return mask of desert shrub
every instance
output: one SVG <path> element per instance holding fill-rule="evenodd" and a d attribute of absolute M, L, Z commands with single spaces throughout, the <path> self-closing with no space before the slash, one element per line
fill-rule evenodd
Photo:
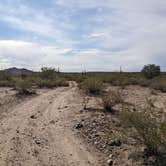
<path fill-rule="evenodd" d="M 21 95 L 31 95 L 36 93 L 34 89 L 32 89 L 32 83 L 26 80 L 17 80 L 15 83 L 15 89 L 16 89 L 18 93 L 16 94 Z"/>
<path fill-rule="evenodd" d="M 8 72 L 2 71 L 0 71 L 0 87 L 9 87 L 13 86 L 13 81 L 11 76 Z"/>
<path fill-rule="evenodd" d="M 87 77 L 85 76 L 80 75 L 80 76 L 75 77 L 73 80 L 80 84 L 81 83 L 87 79 Z"/>
<path fill-rule="evenodd" d="M 37 82 L 37 86 L 39 86 L 41 88 L 53 88 L 57 86 L 56 82 L 52 81 L 54 80 L 44 79 L 39 79 Z"/>
<path fill-rule="evenodd" d="M 14 81 L 12 80 L 8 81 L 10 80 L 1 80 L 0 83 L 0 87 L 13 87 L 14 85 Z"/>
<path fill-rule="evenodd" d="M 146 154 L 151 155 L 161 156 L 165 156 L 166 152 L 166 136 L 165 132 L 166 132 L 164 125 L 166 123 L 160 123 L 158 124 L 156 120 L 153 118 L 151 118 L 149 114 L 142 112 L 134 112 L 124 111 L 121 116 L 121 120 L 123 124 L 128 125 L 126 126 L 134 127 L 142 139 L 147 148 Z M 163 162 L 163 158 L 164 157 L 160 158 L 160 162 Z"/>
<path fill-rule="evenodd" d="M 68 82 L 64 79 L 63 78 L 59 78 L 57 79 L 38 79 L 37 83 L 36 81 L 37 86 L 39 86 L 41 88 L 52 88 L 60 86 L 68 86 Z"/>
<path fill-rule="evenodd" d="M 111 73 L 109 76 L 108 74 L 103 77 L 103 82 L 109 83 L 115 86 L 123 86 L 132 85 L 136 85 L 140 84 L 142 78 L 140 74 L 136 73 L 138 74 L 132 73 L 123 73 L 113 72 L 115 73 Z"/>
<path fill-rule="evenodd" d="M 166 121 L 162 123 L 161 123 L 160 127 L 161 135 L 162 145 L 159 150 L 160 150 L 160 155 L 158 155 L 156 163 L 156 165 L 161 166 L 165 166 L 166 164 Z"/>
<path fill-rule="evenodd" d="M 115 106 L 117 104 L 123 103 L 123 99 L 121 93 L 118 91 L 109 91 L 109 93 L 108 93 L 102 97 L 102 98 L 104 109 L 110 112 L 114 111 L 113 110 L 113 106 Z"/>
<path fill-rule="evenodd" d="M 58 72 L 56 69 L 52 68 L 43 67 L 42 69 L 41 67 L 41 73 L 40 74 L 43 79 L 51 79 L 55 78 Z"/>
<path fill-rule="evenodd" d="M 65 78 L 57 78 L 56 81 L 57 86 L 60 86 L 58 87 L 63 86 L 69 86 L 69 84 L 66 80 Z"/>
<path fill-rule="evenodd" d="M 6 80 L 7 81 L 11 80 L 11 76 L 8 72 L 4 71 L 0 71 L 0 80 Z"/>
<path fill-rule="evenodd" d="M 102 81 L 96 78 L 88 78 L 82 82 L 79 86 L 79 87 L 84 89 L 86 92 L 94 95 L 95 94 L 100 94 L 102 90 L 103 86 L 103 85 Z"/>
<path fill-rule="evenodd" d="M 150 86 L 151 82 L 151 80 L 147 79 L 143 79 L 143 78 L 139 80 L 139 85 L 143 87 L 147 87 Z"/>
<path fill-rule="evenodd" d="M 143 73 L 146 78 L 150 78 L 150 79 L 160 75 L 160 66 L 158 66 L 154 64 L 148 64 L 150 65 L 145 65 L 141 72 Z"/>
<path fill-rule="evenodd" d="M 151 85 L 150 86 L 155 89 L 158 90 L 163 91 L 161 92 L 166 92 L 166 79 L 160 79 L 162 78 L 155 80 L 151 83 Z"/>
<path fill-rule="evenodd" d="M 109 76 L 105 76 L 104 80 L 103 81 L 107 83 L 109 83 L 115 86 L 119 86 L 119 85 L 123 84 L 123 74 L 116 72 L 114 73 L 113 73 Z"/>

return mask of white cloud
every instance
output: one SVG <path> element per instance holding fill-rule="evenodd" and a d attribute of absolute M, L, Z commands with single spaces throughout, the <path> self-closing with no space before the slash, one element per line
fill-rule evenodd
<path fill-rule="evenodd" d="M 74 27 L 70 25 L 65 18 L 66 17 L 60 14 L 62 13 L 56 13 L 50 12 L 47 8 L 43 10 L 39 8 L 34 8 L 23 3 L 19 3 L 14 5 L 9 3 L 4 4 L 0 2 L 0 22 L 5 23 L 7 23 L 10 27 L 23 32 L 25 33 L 27 32 L 32 35 L 34 39 L 35 35 L 39 37 L 37 39 L 40 43 L 40 38 L 46 37 L 48 41 L 45 41 L 49 43 L 49 40 L 52 40 L 58 44 L 62 45 L 62 44 L 66 45 L 70 45 L 69 41 L 70 41 L 67 36 L 67 30 L 72 28 Z M 61 20 L 62 18 L 63 16 L 63 20 Z"/>
<path fill-rule="evenodd" d="M 0 40 L 0 67 L 3 68 L 14 66 L 21 67 L 26 67 L 35 70 L 39 70 L 42 66 L 46 66 L 55 67 L 55 68 L 60 67 L 62 71 L 81 71 L 85 70 L 90 71 L 102 71 L 119 70 L 121 64 L 124 70 L 129 70 L 140 69 L 149 59 L 144 58 L 138 54 L 132 54 L 138 52 L 139 46 L 136 50 L 134 49 L 129 51 L 123 52 L 117 52 L 117 53 L 99 50 L 100 49 L 87 49 L 75 50 L 71 48 L 58 48 L 51 46 L 40 45 L 40 44 L 21 41 L 12 41 L 8 40 L 6 41 Z"/>

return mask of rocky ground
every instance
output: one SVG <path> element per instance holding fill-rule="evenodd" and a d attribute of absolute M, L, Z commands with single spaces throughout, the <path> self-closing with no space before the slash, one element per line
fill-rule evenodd
<path fill-rule="evenodd" d="M 120 113 L 122 109 L 120 105 L 115 106 L 115 113 L 112 114 L 104 111 L 102 105 L 101 99 L 99 97 L 85 96 L 85 101 L 88 101 L 86 105 L 86 109 L 82 110 L 80 113 L 80 124 L 82 124 L 78 131 L 81 136 L 91 145 L 95 146 L 98 150 L 104 154 L 108 160 L 112 159 L 113 165 L 120 166 L 135 166 L 150 165 L 155 158 L 145 158 L 144 151 L 145 147 L 138 137 L 139 137 L 137 133 L 132 129 L 128 128 L 124 128 L 123 124 L 119 120 Z M 137 86 L 128 86 L 123 89 L 119 87 L 109 86 L 106 91 L 113 90 L 120 91 L 125 102 L 135 106 L 137 108 L 141 109 L 147 107 L 147 100 L 152 100 L 154 104 L 154 108 L 152 112 L 153 116 L 157 117 L 159 121 L 166 120 L 166 93 L 162 93 L 159 91 L 155 91 L 151 89 L 143 87 Z"/>

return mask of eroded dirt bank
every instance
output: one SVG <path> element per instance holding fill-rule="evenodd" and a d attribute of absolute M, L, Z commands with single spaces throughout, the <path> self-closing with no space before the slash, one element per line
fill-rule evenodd
<path fill-rule="evenodd" d="M 89 148 L 74 134 L 73 130 L 73 126 L 78 113 L 82 108 L 82 98 L 78 91 L 77 87 L 68 87 L 66 88 L 58 88 L 54 90 L 50 90 L 37 96 L 11 107 L 11 111 L 6 116 L 1 119 L 0 126 L 0 165 L 3 166 L 94 166 L 98 166 L 103 165 L 101 159 L 98 155 L 93 148 Z"/>

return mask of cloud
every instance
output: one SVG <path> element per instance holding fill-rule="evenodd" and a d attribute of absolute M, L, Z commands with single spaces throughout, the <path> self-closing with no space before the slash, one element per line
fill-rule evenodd
<path fill-rule="evenodd" d="M 0 67 L 3 68 L 14 66 L 21 67 L 26 67 L 30 69 L 36 70 L 40 70 L 40 68 L 44 66 L 55 67 L 55 68 L 59 67 L 63 71 L 85 71 L 83 70 L 90 71 L 118 71 L 120 66 L 122 66 L 124 70 L 131 70 L 140 69 L 148 60 L 137 54 L 132 54 L 139 50 L 132 50 L 124 52 L 116 52 L 104 51 L 97 49 L 84 49 L 62 48 L 58 48 L 53 46 L 43 45 L 35 43 L 31 43 L 22 41 L 0 40 Z"/>
<path fill-rule="evenodd" d="M 32 6 L 28 5 L 22 1 L 18 1 L 20 2 L 15 4 L 9 3 L 1 3 L 0 1 L 0 23 L 5 24 L 12 29 L 16 29 L 24 34 L 28 33 L 30 39 L 30 35 L 32 40 L 35 38 L 38 39 L 38 42 L 43 39 L 44 40 L 45 39 L 47 43 L 54 42 L 54 43 L 62 45 L 62 44 L 66 45 L 70 45 L 67 33 L 68 28 L 69 30 L 73 28 L 67 21 L 65 18 L 65 16 L 60 13 L 54 13 L 51 11 L 49 11 L 49 8 L 44 9 L 44 6 L 40 8 L 35 8 Z"/>

